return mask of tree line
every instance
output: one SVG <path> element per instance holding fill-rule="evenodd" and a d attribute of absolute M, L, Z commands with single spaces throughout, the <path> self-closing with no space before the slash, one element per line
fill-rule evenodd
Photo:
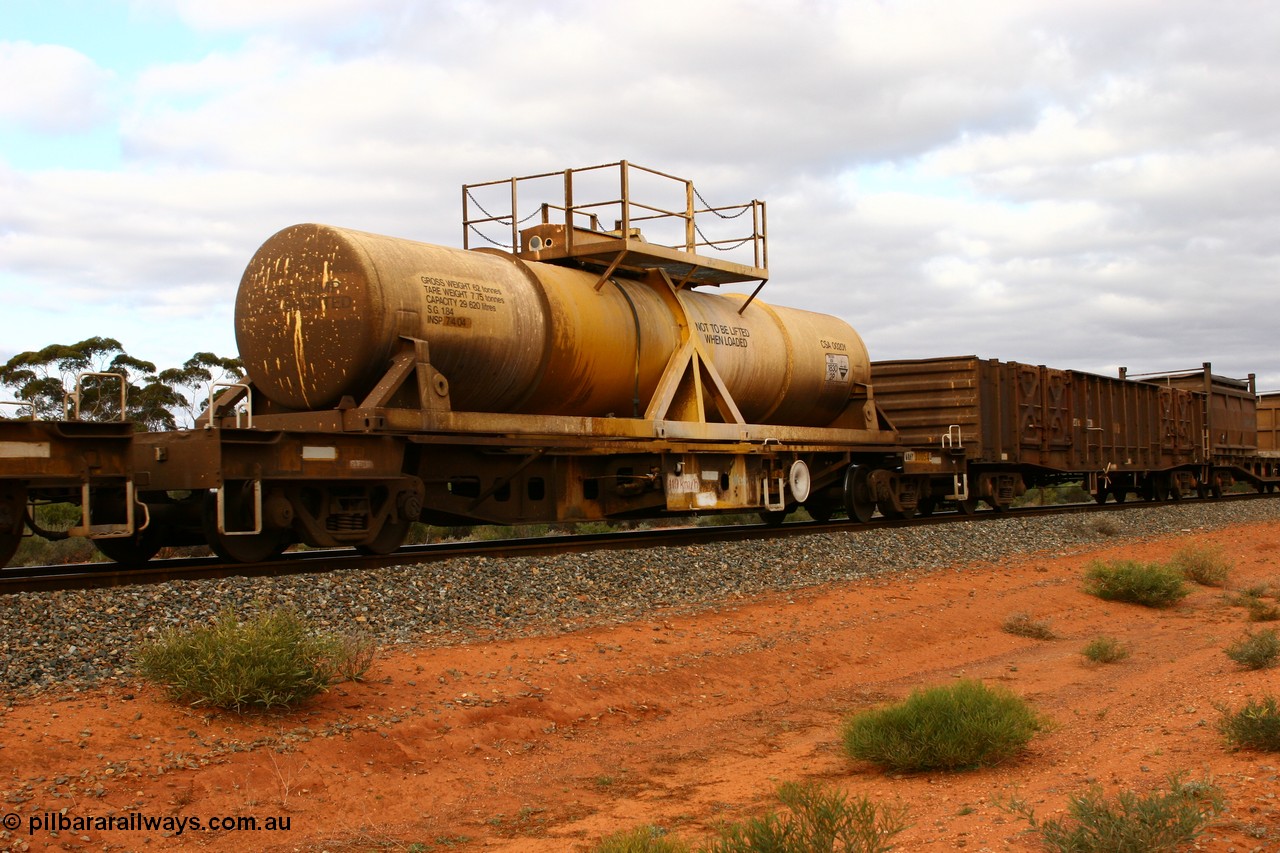
<path fill-rule="evenodd" d="M 117 339 L 95 336 L 71 345 L 53 344 L 39 350 L 18 353 L 0 368 L 0 419 L 66 420 L 76 418 L 94 421 L 121 420 L 122 382 L 124 394 L 124 420 L 133 421 L 139 430 L 156 431 L 190 427 L 207 406 L 210 382 L 236 382 L 244 375 L 240 358 L 224 358 L 208 352 L 198 352 L 180 366 L 157 371 L 156 364 L 130 356 Z"/>

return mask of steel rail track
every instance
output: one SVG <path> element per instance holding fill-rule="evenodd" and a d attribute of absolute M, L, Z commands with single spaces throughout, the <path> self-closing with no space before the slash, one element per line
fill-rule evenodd
<path fill-rule="evenodd" d="M 559 534 L 532 538 L 479 541 L 465 540 L 406 546 L 387 556 L 360 555 L 346 548 L 287 552 L 275 560 L 259 563 L 225 563 L 215 557 L 159 559 L 137 566 L 112 563 L 97 563 L 0 569 L 0 595 L 152 584 L 169 581 L 306 574 L 433 562 L 457 557 L 486 556 L 500 558 L 653 547 L 687 546 L 826 533 L 853 532 L 1010 518 L 1023 518 L 1084 513 L 1136 511 L 1167 506 L 1206 504 L 1274 497 L 1267 494 L 1240 494 L 1211 498 L 1187 498 L 1177 502 L 1140 501 L 1100 504 L 1087 503 L 1018 508 L 1002 511 L 985 510 L 974 514 L 951 512 L 893 520 L 879 517 L 863 525 L 844 519 L 827 522 L 794 522 L 777 525 L 760 524 L 663 528 L 590 534 Z"/>

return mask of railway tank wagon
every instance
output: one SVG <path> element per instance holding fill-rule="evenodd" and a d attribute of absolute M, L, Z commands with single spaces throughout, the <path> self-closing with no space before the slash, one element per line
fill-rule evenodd
<path fill-rule="evenodd" d="M 547 522 L 752 511 L 777 521 L 799 504 L 821 518 L 855 504 L 868 515 L 879 499 L 849 473 L 895 468 L 897 437 L 875 409 L 867 351 L 855 330 L 840 318 L 765 303 L 754 296 L 768 276 L 763 203 L 755 201 L 728 209 L 696 207 L 693 184 L 623 162 L 554 174 L 565 195 L 535 207 L 542 219 L 521 230 L 519 194 L 535 176 L 495 182 L 512 207 L 502 216 L 463 216 L 467 234 L 488 222 L 512 227 L 511 246 L 454 249 L 323 225 L 295 225 L 268 239 L 248 264 L 236 300 L 236 333 L 248 381 L 221 394 L 199 431 L 141 438 L 133 456 L 146 501 L 184 488 L 211 494 L 201 514 L 204 534 L 222 555 L 241 560 L 262 560 L 294 541 L 392 551 L 415 520 L 452 524 Z M 575 182 L 599 170 L 618 174 L 613 228 L 601 226 L 598 203 L 575 204 Z M 628 188 L 638 171 L 651 180 L 675 182 L 681 204 L 668 209 L 633 201 Z M 750 233 L 731 242 L 705 238 L 703 219 L 750 214 Z M 745 263 L 706 256 L 721 242 L 741 243 L 751 255 Z M 680 239 L 660 242 L 644 236 L 674 222 Z M 707 292 L 732 283 L 755 283 L 750 295 Z"/>
<path fill-rule="evenodd" d="M 0 420 L 0 562 L 7 562 L 35 525 L 34 504 L 61 501 L 79 506 L 79 522 L 63 535 L 87 537 L 116 562 L 144 562 L 165 545 L 207 544 L 227 560 L 266 561 L 294 543 L 386 553 L 401 545 L 413 521 L 455 525 L 582 521 L 749 512 L 775 523 L 801 505 L 818 521 L 843 512 L 856 521 L 928 513 L 944 502 L 971 513 L 981 501 L 1002 510 L 1029 486 L 1082 479 L 1098 501 L 1219 494 L 1238 482 L 1271 492 L 1280 484 L 1280 394 L 1255 395 L 1254 383 L 1200 371 L 1114 378 L 970 356 L 872 363 L 858 333 L 841 318 L 769 304 L 756 298 L 768 277 L 766 210 L 759 200 L 717 209 L 704 203 L 690 182 L 624 162 L 464 186 L 461 250 L 319 224 L 292 225 L 268 239 L 248 263 L 236 298 L 236 336 L 248 377 L 217 392 L 195 429 L 141 434 L 129 423 Z M 643 194 L 675 187 L 660 203 Z M 472 236 L 493 244 L 472 249 Z"/>

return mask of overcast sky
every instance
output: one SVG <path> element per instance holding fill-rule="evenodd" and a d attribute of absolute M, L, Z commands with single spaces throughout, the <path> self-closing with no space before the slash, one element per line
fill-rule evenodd
<path fill-rule="evenodd" d="M 267 236 L 290 224 L 315 221 L 458 247 L 462 183 L 626 160 L 692 179 L 708 202 L 767 201 L 771 279 L 761 299 L 840 315 L 860 331 L 874 359 L 969 354 L 1109 373 L 1122 364 L 1137 372 L 1196 367 L 1204 361 L 1233 377 L 1256 371 L 1262 389 L 1280 388 L 1280 155 L 1280 3 L 1092 0 L 891 2 L 663 0 L 636 2 L 410 2 L 406 0 L 3 0 L 0 14 L 0 356 L 97 335 L 116 337 L 135 356 L 173 367 L 198 350 L 234 353 L 233 301 L 244 265 Z"/>

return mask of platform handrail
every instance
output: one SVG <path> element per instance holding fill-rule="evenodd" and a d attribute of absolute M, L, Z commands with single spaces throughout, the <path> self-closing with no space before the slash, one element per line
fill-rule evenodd
<path fill-rule="evenodd" d="M 245 390 L 245 397 L 233 404 L 236 421 L 236 428 L 252 429 L 253 422 L 252 401 L 252 392 L 249 384 L 245 382 L 211 382 L 209 386 L 208 405 L 206 410 L 209 415 L 208 421 L 205 425 L 205 429 L 218 429 L 219 416 L 214 409 L 215 401 L 215 390 L 220 389 L 240 388 Z M 245 415 L 245 422 L 242 427 L 241 415 Z M 243 409 L 239 406 L 241 402 L 245 403 Z"/>
<path fill-rule="evenodd" d="M 646 223 L 671 222 L 681 233 L 679 240 L 655 240 L 652 245 L 695 254 L 701 249 L 728 251 L 750 244 L 754 269 L 767 269 L 767 220 L 764 202 L 758 200 L 716 207 L 707 203 L 689 180 L 622 160 L 612 163 L 462 185 L 463 247 L 471 250 L 473 235 L 517 255 L 521 251 L 520 225 L 540 215 L 542 225 L 552 224 L 554 218 L 564 222 L 566 249 L 572 254 L 575 228 L 630 239 L 636 226 Z M 672 182 L 684 201 L 679 205 L 651 203 L 648 195 L 641 199 L 632 192 L 633 173 Z M 561 177 L 563 197 L 554 202 L 543 200 L 522 217 L 521 192 L 533 183 Z M 574 195 L 582 192 L 583 176 L 615 168 L 618 172 L 617 193 L 583 200 Z M 750 233 L 731 237 L 707 236 L 698 223 L 711 216 L 729 221 L 743 216 L 750 211 Z M 477 226 L 496 223 L 510 229 L 509 243 L 488 236 Z M 499 187 L 510 188 L 501 200 L 485 195 L 491 211 L 477 198 L 477 191 Z M 600 228 L 600 211 L 609 209 L 618 212 L 614 230 Z M 542 197 L 549 191 L 545 187 L 537 190 Z"/>
<path fill-rule="evenodd" d="M 765 476 L 760 479 L 762 494 L 762 503 L 766 510 L 773 511 L 780 511 L 786 509 L 785 491 L 785 482 L 784 478 L 780 477 L 775 478 L 777 482 L 776 501 L 771 498 L 770 483 L 770 477 Z"/>
<path fill-rule="evenodd" d="M 90 482 L 81 483 L 81 525 L 71 527 L 68 531 L 68 535 L 95 539 L 126 538 L 144 530 L 150 525 L 149 509 L 145 503 L 137 501 L 134 483 L 131 479 L 125 481 L 125 524 L 112 523 L 92 524 L 92 490 Z M 136 523 L 135 507 L 142 507 L 144 521 L 140 527 Z"/>
<path fill-rule="evenodd" d="M 220 483 L 216 490 L 216 525 L 218 534 L 226 536 L 253 536 L 261 534 L 264 530 L 263 519 L 263 496 L 262 481 L 258 479 L 251 480 L 253 495 L 253 528 L 246 530 L 228 530 L 226 524 L 226 510 L 225 483 Z"/>
<path fill-rule="evenodd" d="M 120 402 L 119 421 L 124 422 L 128 420 L 126 403 L 127 399 L 128 383 L 124 374 L 116 372 L 85 371 L 77 374 L 74 393 L 64 396 L 64 410 L 65 412 L 68 396 L 74 403 L 74 420 L 81 420 L 81 406 L 83 394 L 83 380 L 87 377 L 114 378 L 120 380 Z"/>
<path fill-rule="evenodd" d="M 24 420 L 35 421 L 36 410 L 33 402 L 14 400 L 0 400 L 0 406 L 14 406 L 20 408 L 25 407 L 29 409 L 29 414 L 26 416 L 15 416 L 14 420 Z"/>

